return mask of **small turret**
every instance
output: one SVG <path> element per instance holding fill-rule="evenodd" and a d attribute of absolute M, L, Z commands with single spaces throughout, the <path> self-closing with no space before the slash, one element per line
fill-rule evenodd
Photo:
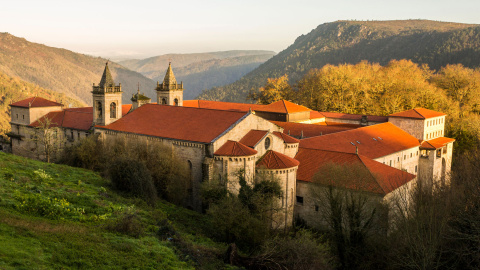
<path fill-rule="evenodd" d="M 132 110 L 134 110 L 145 104 L 151 103 L 151 99 L 143 94 L 144 93 L 140 94 L 139 85 L 138 83 L 138 86 L 137 93 L 132 95 L 131 102 L 132 100 Z"/>

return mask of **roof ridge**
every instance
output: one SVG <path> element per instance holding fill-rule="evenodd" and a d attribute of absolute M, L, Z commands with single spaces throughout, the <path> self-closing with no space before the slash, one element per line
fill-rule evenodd
<path fill-rule="evenodd" d="M 427 118 L 423 115 L 417 110 L 419 108 L 413 108 L 414 111 L 420 116 L 424 119 L 425 119 Z"/>

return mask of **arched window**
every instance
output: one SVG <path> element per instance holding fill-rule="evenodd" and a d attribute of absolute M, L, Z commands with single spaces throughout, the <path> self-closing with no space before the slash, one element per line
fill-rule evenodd
<path fill-rule="evenodd" d="M 179 105 L 179 103 L 178 99 L 174 99 L 174 105 L 177 106 Z"/>
<path fill-rule="evenodd" d="M 115 102 L 112 102 L 110 105 L 110 118 L 116 118 L 117 113 L 116 110 L 116 106 Z"/>
<path fill-rule="evenodd" d="M 167 104 L 167 102 L 166 98 L 162 98 L 162 103 L 160 104 L 165 105 Z"/>
<path fill-rule="evenodd" d="M 102 118 L 102 104 L 99 100 L 97 103 L 97 118 Z"/>

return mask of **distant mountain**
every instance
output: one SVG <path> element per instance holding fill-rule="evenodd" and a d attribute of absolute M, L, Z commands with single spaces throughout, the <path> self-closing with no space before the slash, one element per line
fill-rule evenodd
<path fill-rule="evenodd" d="M 65 94 L 56 92 L 40 87 L 37 85 L 23 81 L 20 79 L 11 77 L 0 72 L 0 135 L 5 133 L 5 131 L 10 131 L 10 109 L 9 104 L 33 96 L 38 96 L 64 104 L 65 107 L 76 107 L 85 106 L 85 103 L 79 101 L 73 98 L 69 97 Z"/>
<path fill-rule="evenodd" d="M 222 85 L 228 84 L 234 82 L 272 57 L 275 53 L 271 51 L 239 51 L 210 52 L 206 53 L 182 54 L 170 54 L 153 57 L 141 60 L 129 60 L 118 62 L 130 69 L 138 72 L 155 81 L 163 81 L 167 67 L 171 61 L 177 81 L 183 81 L 185 89 L 184 95 L 185 99 L 192 99 L 199 95 L 203 90 Z"/>
<path fill-rule="evenodd" d="M 50 47 L 40 44 L 30 42 L 22 38 L 19 38 L 7 33 L 0 33 L 0 72 L 13 77 L 17 77 L 23 80 L 57 92 L 64 93 L 70 97 L 78 99 L 88 104 L 92 104 L 91 90 L 92 83 L 99 84 L 105 64 L 107 60 L 99 57 L 94 57 L 73 52 L 68 50 Z M 111 62 L 109 66 L 116 83 L 121 83 L 124 94 L 124 102 L 130 103 L 131 94 L 137 91 L 138 83 L 140 84 L 140 90 L 153 97 L 156 84 L 151 80 L 136 72 L 130 70 L 118 64 Z"/>
<path fill-rule="evenodd" d="M 237 81 L 229 85 L 214 88 L 203 92 L 198 98 L 202 99 L 243 102 L 251 88 L 257 89 L 265 84 L 268 78 L 279 77 L 287 74 L 292 84 L 313 68 L 320 68 L 328 63 L 336 65 L 346 63 L 354 64 L 366 60 L 384 65 L 393 59 L 409 59 L 417 63 L 424 63 L 437 70 L 444 65 L 455 63 L 460 63 L 467 67 L 480 67 L 480 26 L 476 25 L 422 20 L 400 20 L 398 21 L 339 21 L 320 25 L 309 33 L 298 37 L 293 44 Z"/>

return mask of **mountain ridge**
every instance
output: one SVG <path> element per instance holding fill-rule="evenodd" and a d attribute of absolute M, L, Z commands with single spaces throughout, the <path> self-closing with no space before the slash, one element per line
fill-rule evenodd
<path fill-rule="evenodd" d="M 393 59 L 409 59 L 420 64 L 424 63 L 437 70 L 442 66 L 452 63 L 461 63 L 468 67 L 476 67 L 480 61 L 480 25 L 420 20 L 393 20 L 391 21 L 339 21 L 321 24 L 307 34 L 297 37 L 294 43 L 237 81 L 229 85 L 213 88 L 203 92 L 198 98 L 203 99 L 227 101 L 244 102 L 250 89 L 257 89 L 265 84 L 268 78 L 280 77 L 287 74 L 293 84 L 312 68 L 320 68 L 327 64 L 355 64 L 363 60 L 378 63 L 384 65 Z"/>
<path fill-rule="evenodd" d="M 20 38 L 8 33 L 0 33 L 0 71 L 11 77 L 16 77 L 23 80 L 60 93 L 64 93 L 85 103 L 92 104 L 91 93 L 91 87 L 92 83 L 97 84 L 100 80 L 105 63 L 109 60 L 99 57 L 95 57 L 78 53 L 65 49 L 52 47 L 37 43 L 30 42 L 24 38 Z M 122 84 L 122 89 L 125 93 L 124 98 L 124 102 L 128 101 L 131 94 L 136 92 L 138 83 L 142 86 L 142 91 L 147 90 L 154 94 L 155 83 L 151 80 L 136 72 L 130 70 L 114 62 L 110 62 L 110 66 L 115 82 Z"/>

